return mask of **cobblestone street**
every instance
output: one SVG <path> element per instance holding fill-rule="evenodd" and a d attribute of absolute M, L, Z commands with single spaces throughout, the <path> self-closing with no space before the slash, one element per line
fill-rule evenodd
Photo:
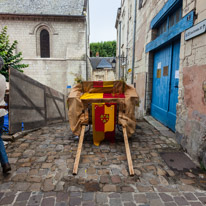
<path fill-rule="evenodd" d="M 69 127 L 68 123 L 60 124 L 55 126 L 45 127 L 16 140 L 7 146 L 7 151 L 12 168 L 11 173 L 6 176 L 0 175 L 0 205 L 43 205 L 47 206 L 54 205 L 74 205 L 91 206 L 95 205 L 128 206 L 178 206 L 182 205 L 201 206 L 206 205 L 206 193 L 205 189 L 206 177 L 205 172 L 200 170 L 196 171 L 186 171 L 182 172 L 170 170 L 160 156 L 160 152 L 171 151 L 181 151 L 181 149 L 167 132 L 163 135 L 146 121 L 140 121 L 136 124 L 141 128 L 136 128 L 136 133 L 129 140 L 135 173 L 133 177 L 129 176 L 123 136 L 118 131 L 115 145 L 105 141 L 98 147 L 94 146 L 92 142 L 92 133 L 86 134 L 84 142 L 79 166 L 78 175 L 73 176 L 72 173 L 78 142 L 73 135 Z"/>

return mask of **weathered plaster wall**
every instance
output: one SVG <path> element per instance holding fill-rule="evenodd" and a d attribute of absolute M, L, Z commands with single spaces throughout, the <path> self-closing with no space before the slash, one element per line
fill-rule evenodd
<path fill-rule="evenodd" d="M 179 90 L 179 94 L 177 107 L 177 111 L 176 132 L 178 141 L 187 151 L 195 160 L 205 162 L 205 168 L 206 166 L 206 108 L 205 93 L 203 89 L 204 82 L 206 82 L 206 33 L 203 34 L 187 41 L 184 40 L 184 33 L 182 33 L 181 41 L 180 60 L 180 71 Z M 185 15 L 191 11 L 191 10 L 196 9 L 196 19 L 194 23 L 195 25 L 206 18 L 206 5 L 204 0 L 191 1 L 183 1 L 183 15 Z"/>
<path fill-rule="evenodd" d="M 139 96 L 140 100 L 139 107 L 136 108 L 136 118 L 141 118 L 145 115 L 143 113 L 145 105 L 145 93 L 146 77 L 146 73 L 144 72 L 142 73 L 138 73 L 136 76 L 135 82 L 136 84 L 136 90 Z"/>
<path fill-rule="evenodd" d="M 86 25 L 84 21 L 72 20 L 56 20 L 58 21 L 47 19 L 21 19 L 23 18 L 16 19 L 11 19 L 0 19 L 0 29 L 5 26 L 9 27 L 8 28 L 8 33 L 10 37 L 11 42 L 17 39 L 18 43 L 17 48 L 17 52 L 22 51 L 24 59 L 22 63 L 29 64 L 29 67 L 24 69 L 25 74 L 29 76 L 43 84 L 48 86 L 67 95 L 67 85 L 73 85 L 74 83 L 75 74 L 81 74 L 84 79 L 86 79 L 86 49 L 85 45 L 86 41 L 85 39 L 86 35 L 85 29 Z M 41 28 L 47 28 L 50 34 L 50 58 L 40 58 L 40 44 L 38 35 Z"/>
<path fill-rule="evenodd" d="M 114 69 L 108 69 L 104 68 L 106 69 L 97 69 L 93 70 L 92 80 L 95 81 L 114 81 L 115 79 L 115 74 Z"/>

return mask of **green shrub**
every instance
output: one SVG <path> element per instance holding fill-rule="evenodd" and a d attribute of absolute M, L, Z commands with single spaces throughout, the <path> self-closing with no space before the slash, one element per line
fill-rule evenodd
<path fill-rule="evenodd" d="M 23 70 L 21 69 L 28 67 L 28 65 L 26 64 L 21 64 L 19 63 L 23 60 L 22 56 L 22 52 L 20 52 L 16 54 L 14 54 L 14 52 L 16 49 L 18 42 L 15 40 L 11 45 L 9 41 L 9 37 L 7 34 L 7 27 L 5 26 L 2 30 L 0 34 L 0 55 L 3 59 L 4 61 L 4 65 L 0 73 L 4 75 L 7 81 L 9 80 L 9 67 L 11 67 L 21 72 L 23 72 Z"/>

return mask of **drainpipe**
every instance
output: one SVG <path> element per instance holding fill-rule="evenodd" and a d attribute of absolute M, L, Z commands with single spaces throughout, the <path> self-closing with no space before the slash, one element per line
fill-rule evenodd
<path fill-rule="evenodd" d="M 120 65 L 121 67 L 120 63 L 121 49 L 121 20 L 119 23 L 119 81 L 120 79 Z"/>
<path fill-rule="evenodd" d="M 135 44 L 136 30 L 136 20 L 137 6 L 137 0 L 135 0 L 135 9 L 134 13 L 135 11 L 134 19 L 134 23 L 133 38 L 133 50 L 132 65 L 132 73 L 131 84 L 135 83 L 134 82 L 134 70 L 135 56 Z"/>
<path fill-rule="evenodd" d="M 89 23 L 90 23 L 89 20 L 90 22 L 89 15 L 89 0 L 87 0 L 87 13 L 85 19 L 86 17 L 86 81 L 88 81 L 88 26 L 90 26 Z"/>
<path fill-rule="evenodd" d="M 86 24 L 86 81 L 88 81 L 88 64 L 87 60 L 88 56 L 88 50 L 87 52 L 88 47 L 87 49 L 88 45 L 87 40 L 88 42 L 87 35 L 87 22 Z M 86 19 L 86 21 L 87 21 L 87 20 Z"/>
<path fill-rule="evenodd" d="M 87 62 L 88 56 L 88 39 L 87 34 L 88 36 L 87 25 L 88 27 L 87 22 L 87 18 L 86 21 L 86 81 L 88 81 L 88 60 Z"/>

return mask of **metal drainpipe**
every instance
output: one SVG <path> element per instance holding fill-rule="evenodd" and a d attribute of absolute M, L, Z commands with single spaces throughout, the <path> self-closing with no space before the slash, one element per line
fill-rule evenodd
<path fill-rule="evenodd" d="M 86 17 L 86 81 L 88 81 L 88 75 L 89 77 L 88 70 L 88 26 L 90 29 L 90 23 L 89 8 L 89 0 L 87 0 L 87 13 L 85 19 Z"/>
<path fill-rule="evenodd" d="M 88 60 L 87 62 L 88 54 L 88 39 L 87 34 L 88 36 L 87 25 L 87 16 L 86 19 L 86 81 L 88 81 Z"/>
<path fill-rule="evenodd" d="M 121 20 L 119 23 L 119 81 L 120 79 L 120 65 L 121 67 L 120 63 L 121 49 Z"/>
<path fill-rule="evenodd" d="M 134 20 L 134 24 L 133 39 L 133 50 L 132 65 L 132 73 L 131 84 L 135 83 L 134 82 L 134 70 L 135 56 L 135 44 L 136 30 L 136 20 L 137 6 L 137 0 L 135 0 L 135 9 L 134 13 L 135 11 Z"/>

